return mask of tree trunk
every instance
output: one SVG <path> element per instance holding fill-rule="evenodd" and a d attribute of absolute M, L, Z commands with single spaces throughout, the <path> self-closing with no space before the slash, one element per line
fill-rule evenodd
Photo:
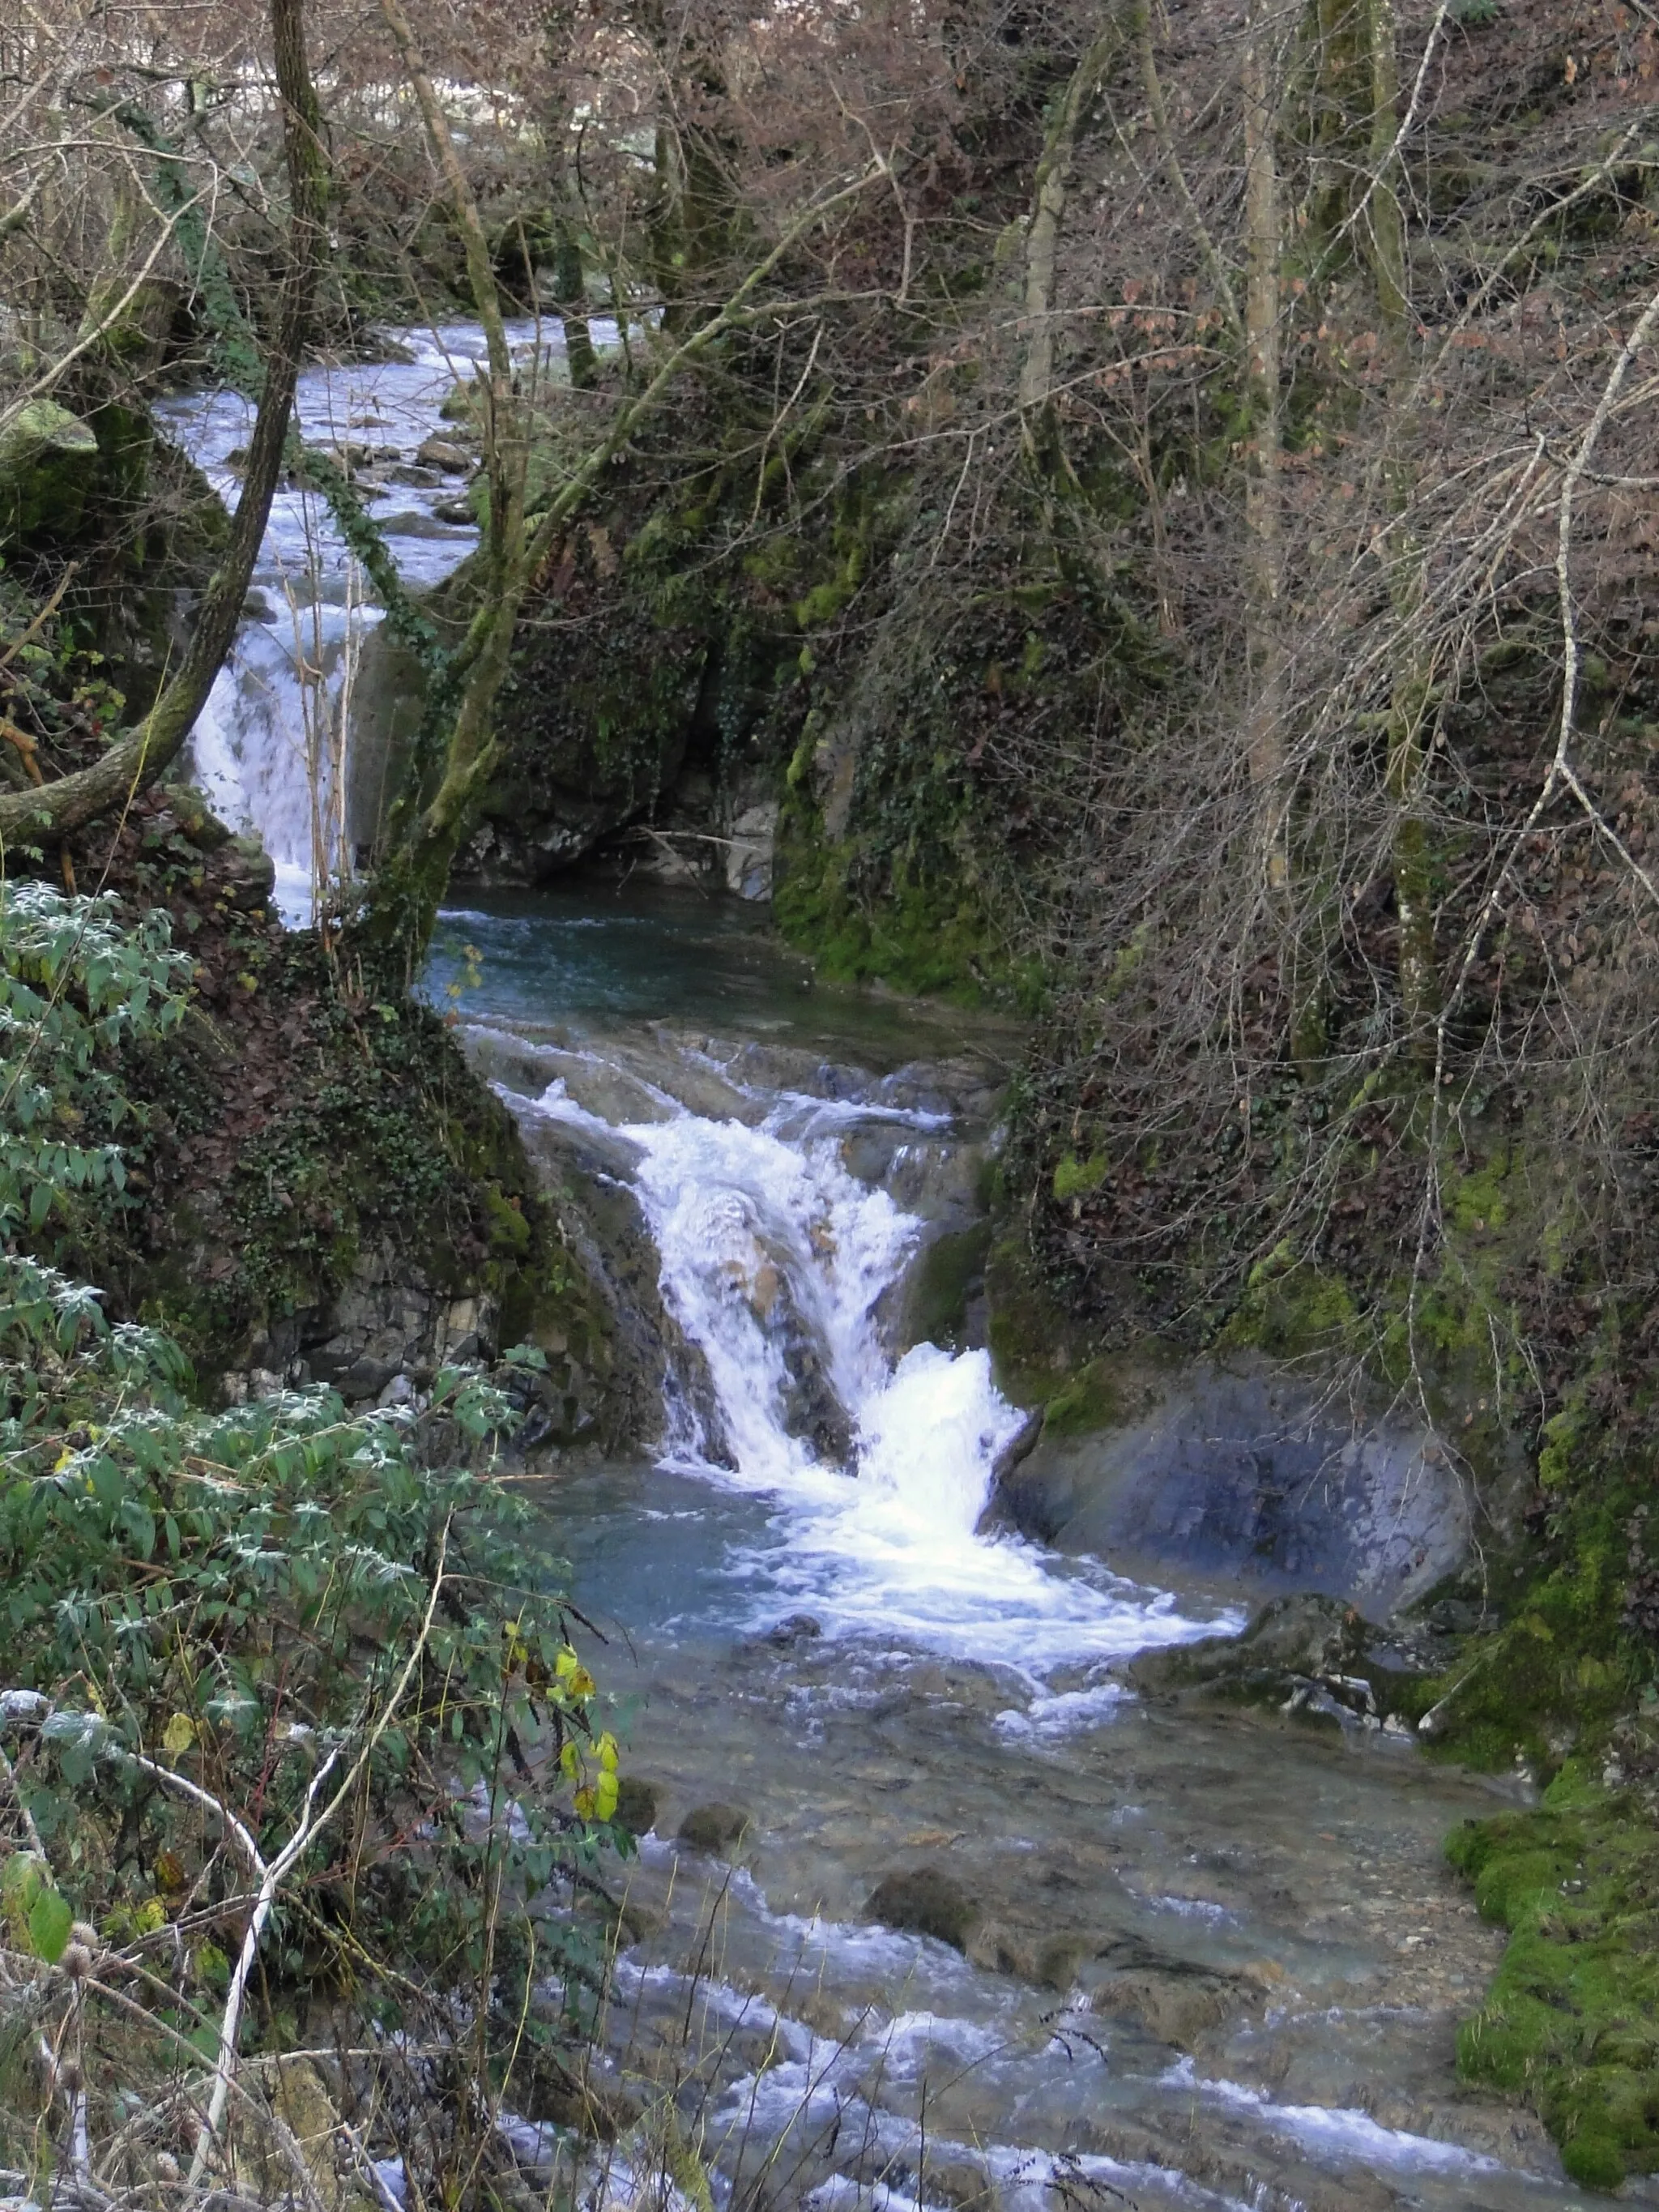
<path fill-rule="evenodd" d="M 314 277 L 321 258 L 325 191 L 319 112 L 306 56 L 303 0 L 270 0 L 276 74 L 282 108 L 291 210 L 289 253 L 281 295 L 276 337 L 269 357 L 241 490 L 222 560 L 205 590 L 180 667 L 149 714 L 91 766 L 33 792 L 0 793 L 0 846 L 25 840 L 56 841 L 120 805 L 152 783 L 174 759 L 193 726 L 234 640 L 283 464 L 293 397 L 307 333 Z"/>
<path fill-rule="evenodd" d="M 1389 436 L 1399 442 L 1388 471 L 1388 498 L 1393 518 L 1384 540 L 1398 643 L 1388 728 L 1387 791 L 1398 810 L 1393 857 L 1398 929 L 1397 980 L 1409 1048 L 1418 1060 L 1431 1059 L 1440 1003 L 1433 902 L 1434 860 L 1422 807 L 1431 678 L 1420 643 L 1425 588 L 1422 553 L 1408 521 L 1413 490 L 1408 452 L 1413 428 L 1412 321 L 1407 288 L 1404 219 L 1395 178 L 1398 89 L 1395 21 L 1391 0 L 1364 0 L 1370 46 L 1371 116 L 1369 196 L 1360 225 L 1365 256 L 1374 280 L 1388 368 Z"/>
<path fill-rule="evenodd" d="M 1119 29 L 1114 22 L 1097 36 L 1078 64 L 1054 112 L 1036 174 L 1032 210 L 1026 228 L 1024 298 L 1024 349 L 1020 366 L 1018 395 L 1022 431 L 1027 450 L 1042 475 L 1051 477 L 1060 459 L 1058 428 L 1053 405 L 1054 323 L 1057 252 L 1078 130 L 1120 40 Z"/>
<path fill-rule="evenodd" d="M 1245 42 L 1243 81 L 1245 153 L 1244 207 L 1246 251 L 1244 396 L 1249 434 L 1245 461 L 1245 607 L 1249 772 L 1257 796 L 1265 878 L 1273 904 L 1285 907 L 1290 889 L 1288 793 L 1283 788 L 1285 762 L 1281 629 L 1283 562 L 1279 468 L 1281 449 L 1280 345 L 1282 240 L 1276 145 L 1278 71 L 1264 0 L 1253 0 Z"/>
<path fill-rule="evenodd" d="M 597 362 L 586 309 L 586 275 L 575 228 L 567 215 L 561 213 L 556 217 L 555 290 L 565 338 L 567 363 L 574 389 L 590 389 L 597 380 Z"/>

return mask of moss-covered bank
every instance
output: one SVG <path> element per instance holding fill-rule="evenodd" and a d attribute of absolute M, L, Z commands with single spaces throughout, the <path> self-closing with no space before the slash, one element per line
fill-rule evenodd
<path fill-rule="evenodd" d="M 1461 2029 L 1458 2063 L 1465 2077 L 1529 2096 L 1559 2142 L 1569 2174 L 1589 2187 L 1613 2189 L 1629 2173 L 1659 2168 L 1659 1842 L 1653 1781 L 1659 1773 L 1659 1726 L 1650 1712 L 1626 1731 L 1625 1760 L 1612 1763 L 1609 1789 L 1578 1760 L 1562 1768 L 1538 1809 L 1467 1824 L 1449 1840 L 1449 1856 L 1474 1882 L 1481 1912 L 1514 1932 L 1483 2008 Z M 1644 1768 L 1648 1787 L 1625 1784 L 1628 1769 Z"/>

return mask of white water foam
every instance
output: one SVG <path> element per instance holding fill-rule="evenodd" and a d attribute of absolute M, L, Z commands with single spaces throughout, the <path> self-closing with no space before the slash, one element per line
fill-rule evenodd
<path fill-rule="evenodd" d="M 1307 2152 L 1352 2160 L 1364 2167 L 1412 2172 L 1501 2174 L 1505 2171 L 1499 2161 L 1454 2143 L 1383 2126 L 1361 2110 L 1342 2107 L 1279 2105 L 1259 2091 L 1226 2079 L 1198 2077 L 1193 2060 L 1186 2057 L 1170 2068 L 1163 2078 L 1164 2086 L 1185 2091 L 1255 2117 L 1263 2124 L 1297 2141 Z"/>
<path fill-rule="evenodd" d="M 1172 1597 L 1066 1563 L 1013 1536 L 980 1534 L 999 1456 L 1015 1442 L 1025 1417 L 997 1390 L 987 1352 L 919 1345 L 894 1362 L 883 1342 L 877 1310 L 915 1251 L 924 1224 L 845 1167 L 838 1139 L 860 1118 L 912 1121 L 921 1135 L 940 1128 L 942 1116 L 779 1092 L 759 1125 L 693 1115 L 663 1094 L 665 1118 L 611 1127 L 572 1098 L 562 1079 L 518 1107 L 625 1146 L 635 1162 L 635 1187 L 659 1249 L 663 1301 L 706 1363 L 723 1434 L 713 1436 L 684 1400 L 663 1462 L 677 1470 L 776 1498 L 787 1542 L 739 1559 L 753 1590 L 753 1627 L 765 1626 L 783 1603 L 811 1610 L 829 1636 L 857 1636 L 1007 1667 L 1036 1698 L 1029 1724 L 1045 1735 L 1104 1720 L 1122 1692 L 1097 1683 L 1048 1694 L 1053 1672 L 1238 1626 L 1233 1617 L 1200 1620 L 1182 1613 Z M 844 1465 L 799 1415 L 803 1366 L 817 1399 L 845 1416 L 851 1462 Z"/>

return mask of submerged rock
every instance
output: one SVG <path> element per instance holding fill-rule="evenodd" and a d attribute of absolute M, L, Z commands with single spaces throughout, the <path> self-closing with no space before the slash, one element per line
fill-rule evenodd
<path fill-rule="evenodd" d="M 980 1905 L 955 1878 L 932 1866 L 893 1872 L 884 1877 L 870 1897 L 866 1909 L 869 1917 L 894 1928 L 927 1936 L 963 1951 L 983 1915 Z"/>
<path fill-rule="evenodd" d="M 752 1825 L 752 1817 L 745 1809 L 720 1801 L 691 1809 L 684 1818 L 678 1832 L 678 1840 L 692 1849 L 713 1856 L 724 1856 L 740 1844 Z"/>

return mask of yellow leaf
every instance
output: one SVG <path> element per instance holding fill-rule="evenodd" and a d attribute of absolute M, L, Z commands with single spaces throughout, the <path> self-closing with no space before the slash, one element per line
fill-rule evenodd
<path fill-rule="evenodd" d="M 135 1916 L 135 1923 L 139 1934 L 149 1934 L 160 1929 L 165 1923 L 167 1917 L 165 1904 L 160 1897 L 151 1896 L 140 1905 Z"/>
<path fill-rule="evenodd" d="M 616 1812 L 619 1790 L 618 1778 L 615 1771 L 606 1770 L 599 1776 L 593 1792 L 595 1816 L 600 1820 L 609 1820 Z"/>
<path fill-rule="evenodd" d="M 196 1729 L 193 1721 L 185 1714 L 179 1712 L 174 1714 L 168 1721 L 162 1737 L 163 1748 L 170 1757 L 178 1758 L 191 1748 L 196 1739 Z"/>
<path fill-rule="evenodd" d="M 614 1774 L 618 1764 L 618 1747 L 613 1735 L 607 1730 L 600 1735 L 595 1747 L 602 1768 Z"/>

